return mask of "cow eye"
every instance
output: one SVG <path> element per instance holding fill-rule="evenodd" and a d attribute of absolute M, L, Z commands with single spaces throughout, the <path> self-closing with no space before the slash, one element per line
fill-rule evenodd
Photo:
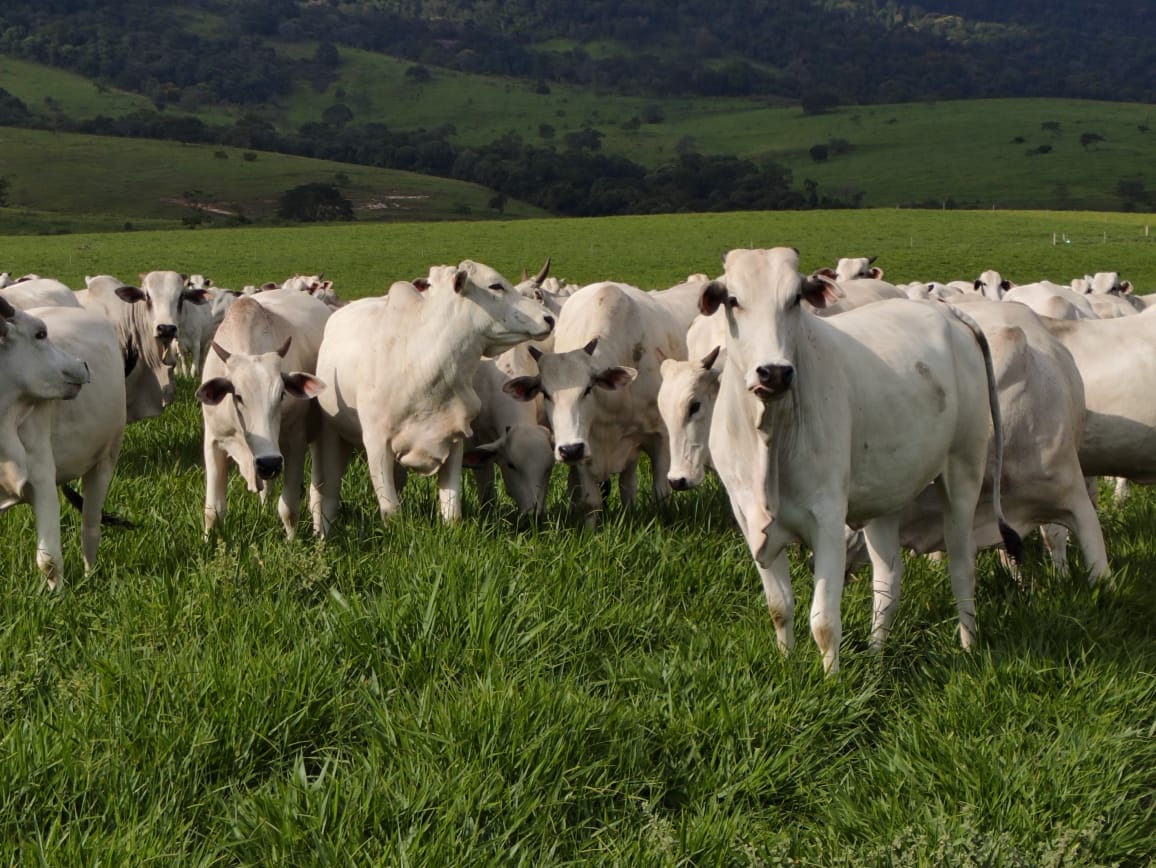
<path fill-rule="evenodd" d="M 688 411 L 688 417 L 695 415 L 701 408 L 701 404 L 699 400 L 694 400 L 689 404 Z"/>
<path fill-rule="evenodd" d="M 489 286 L 490 291 L 491 290 L 500 292 L 504 291 L 505 287 L 500 283 L 494 283 Z"/>
<path fill-rule="evenodd" d="M 46 328 L 42 328 L 35 333 L 35 339 L 40 340 L 47 340 L 48 334 Z"/>

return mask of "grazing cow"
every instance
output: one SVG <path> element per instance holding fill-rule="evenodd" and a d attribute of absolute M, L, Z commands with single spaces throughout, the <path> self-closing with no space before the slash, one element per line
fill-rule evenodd
<path fill-rule="evenodd" d="M 70 288 L 59 281 L 47 278 L 37 278 L 17 281 L 0 290 L 0 295 L 15 307 L 25 310 L 35 307 L 55 306 L 72 307 L 80 307 L 80 302 Z"/>
<path fill-rule="evenodd" d="M 337 514 L 341 483 L 352 449 L 363 444 L 380 511 L 385 520 L 400 507 L 394 472 L 395 463 L 421 474 L 437 475 L 442 520 L 455 521 L 461 517 L 460 487 L 464 441 L 481 406 L 472 380 L 483 355 L 495 355 L 524 340 L 546 338 L 555 322 L 542 305 L 517 293 L 511 283 L 492 268 L 469 260 L 458 265 L 432 267 L 424 292 L 408 282 L 396 282 L 385 297 L 358 300 L 342 308 L 329 319 L 319 356 L 317 374 L 330 385 L 318 399 L 323 413 L 321 499 L 314 509 L 315 528 L 325 536 Z"/>
<path fill-rule="evenodd" d="M 158 416 L 175 396 L 171 364 L 167 357 L 167 348 L 171 341 L 157 336 L 157 326 L 150 313 L 145 296 L 140 289 L 126 285 L 114 277 L 104 275 L 86 278 L 87 288 L 76 294 L 83 307 L 102 316 L 113 324 L 122 351 L 126 394 L 127 422 Z"/>
<path fill-rule="evenodd" d="M 1040 525 L 1056 522 L 1077 534 L 1092 583 L 1108 574 L 1109 567 L 1101 527 L 1085 484 L 1078 453 L 1084 432 L 1084 385 L 1073 358 L 1031 310 L 1019 304 L 997 304 L 972 294 L 958 303 L 981 326 L 989 344 L 998 392 L 1003 436 L 1002 507 L 1006 521 L 1021 535 Z M 900 542 L 917 553 L 943 550 L 943 514 L 937 492 L 929 488 L 902 512 Z M 995 452 L 993 439 L 989 451 L 987 470 L 973 525 L 977 546 L 988 547 L 1003 542 L 993 503 Z M 1057 569 L 1067 572 L 1066 557 L 1055 551 Z"/>
<path fill-rule="evenodd" d="M 1002 300 L 1006 302 L 1018 302 L 1029 307 L 1042 317 L 1069 320 L 1099 318 L 1085 295 L 1073 292 L 1070 287 L 1062 286 L 1046 281 L 1036 283 L 1014 286 L 1005 293 Z"/>
<path fill-rule="evenodd" d="M 522 513 L 542 515 L 545 511 L 550 478 L 554 463 L 553 444 L 549 430 L 538 424 L 535 406 L 515 399 L 502 390 L 507 377 L 494 359 L 482 359 L 472 382 L 482 406 L 472 425 L 473 434 L 467 441 L 463 462 L 474 472 L 480 501 L 484 507 L 494 503 L 493 465 L 497 464 L 508 492 Z"/>
<path fill-rule="evenodd" d="M 203 410 L 206 487 L 204 518 L 206 536 L 226 510 L 227 460 L 232 457 L 251 492 L 263 492 L 266 485 L 280 473 L 284 476 L 277 511 L 290 540 L 295 535 L 303 484 L 305 453 L 310 440 L 317 437 L 319 422 L 315 405 L 309 401 L 326 387 L 313 373 L 330 308 L 313 297 L 293 290 L 275 290 L 239 300 L 231 306 L 215 336 L 196 395 Z M 314 449 L 314 480 L 319 459 Z"/>
<path fill-rule="evenodd" d="M 555 438 L 557 459 L 569 466 L 571 491 L 574 502 L 592 526 L 602 505 L 602 485 L 618 473 L 621 501 L 628 506 L 635 499 L 637 463 L 641 452 L 646 452 L 651 462 L 654 496 L 661 499 L 669 494 L 668 472 L 670 455 L 666 430 L 658 411 L 659 355 L 680 360 L 686 357 L 685 335 L 691 320 L 683 309 L 690 291 L 700 295 L 703 282 L 684 284 L 661 293 L 651 293 L 623 284 L 605 282 L 588 285 L 575 293 L 563 309 L 556 332 L 554 352 L 533 351 L 540 370 L 536 376 L 520 376 L 509 381 L 504 388 L 518 400 L 529 401 L 542 394 Z"/>
<path fill-rule="evenodd" d="M 973 518 L 983 479 L 989 439 L 985 402 L 996 420 L 999 412 L 985 339 L 950 306 L 904 300 L 884 301 L 828 319 L 804 315 L 803 300 L 820 307 L 837 298 L 835 284 L 799 274 L 797 252 L 788 248 L 732 251 L 725 257 L 725 277 L 708 285 L 702 296 L 703 314 L 725 308 L 727 356 L 710 437 L 711 455 L 760 573 L 781 649 L 792 648 L 794 603 L 786 548 L 800 539 L 814 551 L 815 592 L 810 624 L 828 674 L 839 669 L 840 605 L 846 555 L 844 526 L 864 527 L 873 565 L 875 598 L 871 645 L 881 648 L 897 610 L 902 563 L 898 535 L 899 513 L 933 480 L 945 501 L 945 538 L 964 648 L 972 647 L 975 637 Z M 1015 533 L 1006 527 L 1005 540 L 1014 548 Z"/>
<path fill-rule="evenodd" d="M 103 505 L 116 463 L 125 424 L 123 365 L 113 327 L 94 313 L 67 307 L 35 308 L 29 313 L 19 312 L 0 299 L 0 365 L 6 386 L 0 396 L 0 511 L 22 501 L 33 506 L 37 529 L 37 564 L 51 589 L 59 586 L 63 579 L 58 484 L 81 478 L 84 497 L 81 519 L 81 546 L 86 573 L 95 566 Z"/>

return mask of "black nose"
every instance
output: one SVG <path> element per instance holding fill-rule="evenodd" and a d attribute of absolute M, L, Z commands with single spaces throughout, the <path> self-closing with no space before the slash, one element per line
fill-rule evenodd
<path fill-rule="evenodd" d="M 283 458 L 280 456 L 263 456 L 255 459 L 255 463 L 257 474 L 261 479 L 270 479 L 276 476 L 281 472 L 283 465 Z"/>
<path fill-rule="evenodd" d="M 554 329 L 553 328 L 555 324 L 555 320 L 553 316 L 548 315 L 543 318 L 550 329 Z"/>
<path fill-rule="evenodd" d="M 691 486 L 688 479 L 684 477 L 670 477 L 668 481 L 672 489 L 678 491 L 682 491 L 689 490 Z"/>
<path fill-rule="evenodd" d="M 156 337 L 163 339 L 174 339 L 177 333 L 177 326 L 174 324 L 161 324 L 156 326 Z"/>
<path fill-rule="evenodd" d="M 793 380 L 794 370 L 792 365 L 763 365 L 755 368 L 761 385 L 773 392 L 780 392 L 788 388 Z"/>
<path fill-rule="evenodd" d="M 558 448 L 558 453 L 563 461 L 570 462 L 581 460 L 585 453 L 585 443 L 580 442 L 561 445 Z"/>

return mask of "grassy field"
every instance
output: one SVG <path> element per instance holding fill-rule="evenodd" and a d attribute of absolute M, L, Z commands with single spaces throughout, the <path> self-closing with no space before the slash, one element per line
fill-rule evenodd
<path fill-rule="evenodd" d="M 282 130 L 295 130 L 306 121 L 320 121 L 326 108 L 340 101 L 353 110 L 355 122 L 381 121 L 396 129 L 455 127 L 455 144 L 482 145 L 513 131 L 529 144 L 561 147 L 566 133 L 593 126 L 604 134 L 602 149 L 653 167 L 675 159 L 681 148 L 776 162 L 792 171 L 795 189 L 803 190 L 805 179 L 817 182 L 819 194 L 848 200 L 859 193 L 865 206 L 888 207 L 918 203 L 976 208 L 1041 208 L 1118 210 L 1126 206 L 1117 189 L 1121 181 L 1144 184 L 1156 131 L 1156 110 L 1151 105 L 1070 100 L 986 100 L 843 107 L 824 115 L 805 116 L 800 109 L 753 99 L 648 99 L 552 84 L 549 94 L 537 93 L 533 82 L 459 73 L 431 67 L 432 80 L 418 84 L 405 75 L 412 62 L 342 47 L 337 80 L 322 92 L 302 83 L 283 103 L 254 110 Z M 0 57 L 0 70 L 10 75 L 3 85 L 37 111 L 50 114 L 43 97 L 52 94 L 71 115 L 118 114 L 139 106 L 139 97 L 100 89 L 82 78 Z M 178 187 L 203 185 L 216 191 L 236 173 L 212 164 L 198 167 Z M 196 106 L 193 111 L 209 123 L 227 123 L 254 107 Z M 288 57 L 310 58 L 316 46 L 311 43 L 278 43 L 277 50 Z M 829 159 L 817 163 L 809 153 L 813 145 L 828 145 Z M 650 111 L 664 118 L 660 123 L 630 124 Z M 66 186 L 84 182 L 70 173 L 61 177 Z M 1096 134 L 1102 139 L 1081 145 L 1084 134 Z"/>
<path fill-rule="evenodd" d="M 67 134 L 0 126 L 0 150 L 3 154 L 3 175 L 9 179 L 8 208 L 0 209 L 0 232 L 13 235 L 34 229 L 58 232 L 124 228 L 126 222 L 137 228 L 181 227 L 181 220 L 199 212 L 189 202 L 211 207 L 207 220 L 222 222 L 235 215 L 268 220 L 276 213 L 280 194 L 298 185 L 317 182 L 335 184 L 354 205 L 355 220 L 370 222 L 483 219 L 500 216 L 487 206 L 494 192 L 480 186 L 426 175 L 227 147 Z M 511 200 L 504 209 L 507 217 L 544 216 L 542 210 Z"/>
<path fill-rule="evenodd" d="M 912 559 L 897 622 L 885 654 L 869 658 L 870 581 L 852 581 L 845 590 L 843 673 L 827 681 L 805 627 L 811 586 L 801 562 L 796 564 L 798 651 L 781 658 L 754 569 L 716 483 L 665 504 L 623 511 L 612 498 L 604 526 L 589 534 L 565 519 L 559 473 L 545 522 L 520 523 L 507 507 L 481 515 L 469 487 L 463 523 L 440 527 L 431 480 L 413 480 L 398 520 L 382 527 L 362 461 L 350 469 L 339 530 L 330 542 L 284 541 L 275 514 L 230 482 L 230 513 L 214 543 L 201 542 L 200 414 L 186 383 L 174 408 L 129 430 L 108 506 L 142 529 L 106 532 L 96 573 L 80 577 L 75 516 L 66 516 L 67 590 L 49 596 L 35 573 L 30 510 L 21 506 L 0 517 L 0 611 L 0 861 L 16 864 L 149 864 L 458 864 L 1145 865 L 1156 857 L 1156 551 L 1150 542 L 1156 498 L 1141 488 L 1121 507 L 1102 511 L 1116 587 L 1089 590 L 1079 576 L 1057 579 L 1034 554 L 1021 591 L 986 553 L 980 563 L 980 649 L 966 656 L 955 647 L 953 602 L 943 566 Z M 844 253 L 874 252 L 893 276 L 969 276 L 992 264 L 1024 280 L 1041 271 L 1058 279 L 1110 266 L 1150 289 L 1156 276 L 1143 216 L 873 212 L 256 230 L 0 239 L 4 262 L 60 276 L 186 266 L 234 283 L 322 264 L 349 296 L 369 293 L 436 263 L 471 256 L 511 272 L 553 254 L 559 273 L 580 281 L 608 276 L 661 287 L 693 271 L 714 271 L 723 247 L 796 243 L 808 268 Z M 1067 232 L 1073 243 L 1052 248 L 1051 232 Z"/>

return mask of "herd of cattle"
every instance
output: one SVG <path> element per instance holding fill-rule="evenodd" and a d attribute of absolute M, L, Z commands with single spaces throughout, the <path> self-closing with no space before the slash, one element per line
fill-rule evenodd
<path fill-rule="evenodd" d="M 298 526 L 307 452 L 311 452 L 309 506 L 314 533 L 324 538 L 338 519 L 342 479 L 354 450 L 363 450 L 382 517 L 397 511 L 407 471 L 436 476 L 442 519 L 460 518 L 463 467 L 474 469 L 482 503 L 494 501 L 494 465 L 520 511 L 542 513 L 554 464 L 566 464 L 572 508 L 593 525 L 614 475 L 624 505 L 636 499 L 638 457 L 648 455 L 655 499 L 697 486 L 712 467 L 722 481 L 762 581 L 781 649 L 792 647 L 794 602 L 786 550 L 799 541 L 811 548 L 815 587 L 810 626 L 828 673 L 839 668 L 840 600 L 846 571 L 866 554 L 873 568 L 872 648 L 882 647 L 897 610 L 904 550 L 946 553 L 964 648 L 974 643 L 976 546 L 1000 545 L 1017 558 L 1020 536 L 1039 526 L 1057 567 L 1066 570 L 1067 531 L 1075 532 L 1093 583 L 1110 572 L 1091 484 L 1098 475 L 1148 483 L 1156 478 L 1156 316 L 1116 273 L 1016 286 L 993 270 L 965 282 L 892 285 L 869 259 L 849 259 L 807 275 L 792 247 L 728 252 L 720 278 L 694 275 L 672 289 L 650 292 L 614 281 L 567 287 L 543 270 L 515 285 L 488 266 L 473 261 L 431 268 L 427 277 L 393 283 L 387 294 L 343 304 L 319 275 L 232 292 L 201 276 L 153 270 L 132 287 L 111 276 L 90 277 L 79 292 L 48 278 L 0 279 L 0 511 L 24 501 L 35 509 L 38 566 L 51 588 L 63 580 L 58 486 L 80 479 L 81 541 L 86 570 L 95 563 L 105 500 L 127 423 L 158 415 L 174 397 L 174 369 L 198 377 L 204 425 L 205 533 L 225 514 L 227 469 L 230 458 L 253 493 L 282 477 L 277 511 L 290 539 Z"/>

